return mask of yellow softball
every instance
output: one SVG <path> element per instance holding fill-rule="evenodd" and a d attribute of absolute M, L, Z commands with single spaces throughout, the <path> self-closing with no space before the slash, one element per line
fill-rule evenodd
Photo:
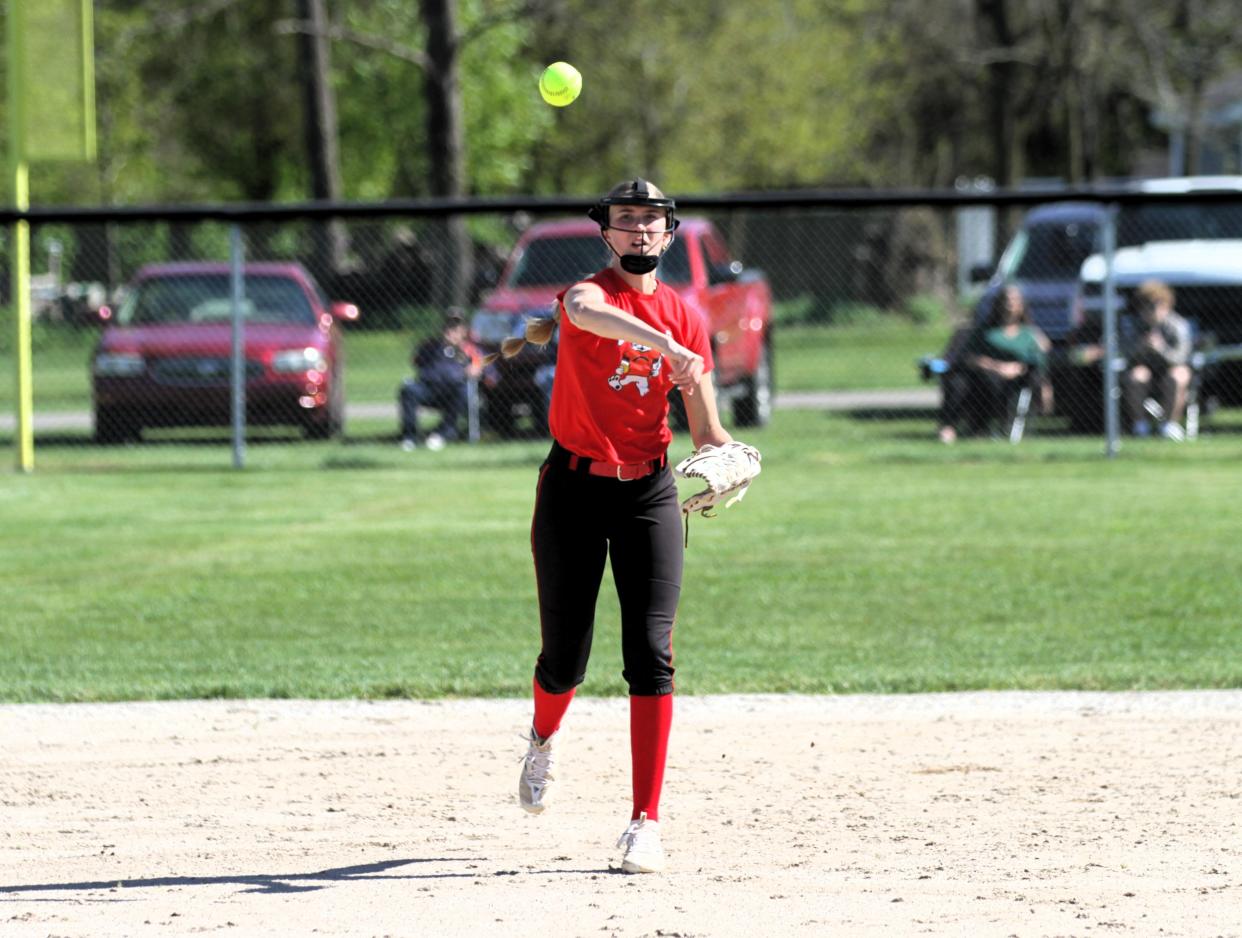
<path fill-rule="evenodd" d="M 576 68 L 568 63 L 558 61 L 546 67 L 541 76 L 539 83 L 539 91 L 544 101 L 554 106 L 561 107 L 567 106 L 579 96 L 582 85 L 582 76 Z"/>

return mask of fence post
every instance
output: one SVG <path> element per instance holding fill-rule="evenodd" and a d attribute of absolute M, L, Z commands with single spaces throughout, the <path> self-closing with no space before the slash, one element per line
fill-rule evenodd
<path fill-rule="evenodd" d="M 466 388 L 467 394 L 467 435 L 469 443 L 478 443 L 480 439 L 480 412 L 479 379 L 471 375 L 467 380 Z"/>
<path fill-rule="evenodd" d="M 1104 411 L 1106 440 L 1106 456 L 1112 459 L 1120 450 L 1120 391 L 1118 383 L 1118 359 L 1117 314 L 1114 283 L 1114 267 L 1116 247 L 1116 223 L 1118 208 L 1117 204 L 1109 204 L 1105 213 L 1102 236 L 1105 267 L 1103 283 L 1104 371 Z"/>
<path fill-rule="evenodd" d="M 245 434 L 246 430 L 245 411 L 246 404 L 245 391 L 246 369 L 244 331 L 244 248 L 239 224 L 233 224 L 230 229 L 230 286 L 231 308 L 231 364 L 230 371 L 231 393 L 232 459 L 234 469 L 244 469 L 245 457 Z"/>

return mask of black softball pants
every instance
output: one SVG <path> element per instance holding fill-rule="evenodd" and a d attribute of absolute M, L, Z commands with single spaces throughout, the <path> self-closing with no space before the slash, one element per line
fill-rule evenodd
<path fill-rule="evenodd" d="M 631 695 L 650 696 L 673 692 L 672 633 L 683 572 L 684 549 L 678 493 L 671 470 L 666 466 L 641 479 L 625 481 L 588 474 L 584 465 L 570 470 L 566 451 L 556 445 L 540 470 L 531 534 L 539 602 L 542 644 L 534 677 L 548 693 L 566 693 L 584 680 L 593 637 L 596 608 L 606 557 L 610 562 L 620 604 L 624 677 Z"/>

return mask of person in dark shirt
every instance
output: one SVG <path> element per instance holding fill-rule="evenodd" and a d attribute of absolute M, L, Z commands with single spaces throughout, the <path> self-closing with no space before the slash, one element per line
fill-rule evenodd
<path fill-rule="evenodd" d="M 973 407 L 979 423 L 999 414 L 1013 390 L 1028 384 L 1038 391 L 1042 410 L 1051 411 L 1051 387 L 1044 377 L 1050 343 L 1044 334 L 1030 323 L 1024 298 L 1016 286 L 1011 285 L 998 292 L 986 320 L 967 335 L 946 376 L 939 439 L 946 444 L 956 441 L 959 426 Z"/>
<path fill-rule="evenodd" d="M 425 442 L 428 449 L 439 450 L 448 442 L 457 440 L 460 434 L 459 422 L 467 407 L 467 388 L 469 380 L 478 378 L 482 370 L 482 359 L 478 350 L 468 340 L 465 319 L 455 311 L 446 317 L 441 334 L 420 344 L 411 357 L 416 376 L 404 380 L 399 390 L 401 448 L 408 450 L 416 449 L 421 439 L 417 419 L 417 412 L 420 407 L 437 409 L 442 417 L 435 430 L 427 435 Z"/>
<path fill-rule="evenodd" d="M 1161 406 L 1158 432 L 1164 438 L 1179 441 L 1185 437 L 1179 424 L 1185 412 L 1188 390 L 1192 376 L 1190 360 L 1193 349 L 1193 333 L 1189 322 L 1173 311 L 1174 293 L 1170 287 L 1158 280 L 1144 281 L 1134 292 L 1129 304 L 1133 327 L 1123 338 L 1123 352 L 1127 361 L 1122 380 L 1132 431 L 1136 436 L 1150 436 L 1153 429 L 1143 403 L 1150 397 L 1156 397 Z"/>

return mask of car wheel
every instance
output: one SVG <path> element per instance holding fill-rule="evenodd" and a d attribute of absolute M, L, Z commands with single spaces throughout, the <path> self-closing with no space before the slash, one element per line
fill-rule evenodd
<path fill-rule="evenodd" d="M 343 413 L 339 412 L 337 408 L 330 404 L 326 413 L 319 419 L 307 420 L 303 425 L 303 429 L 307 438 L 317 440 L 339 439 L 343 432 Z"/>
<path fill-rule="evenodd" d="M 308 420 L 303 425 L 305 435 L 312 440 L 340 439 L 344 435 L 345 414 L 343 373 L 339 373 L 334 376 L 329 393 L 329 400 L 326 414 L 316 415 L 316 419 Z"/>
<path fill-rule="evenodd" d="M 745 388 L 741 395 L 733 402 L 733 411 L 734 423 L 740 427 L 764 427 L 771 421 L 774 394 L 772 358 L 770 337 L 765 337 L 756 370 L 745 382 Z"/>
<path fill-rule="evenodd" d="M 94 441 L 102 445 L 115 445 L 139 440 L 141 436 L 141 426 L 131 413 L 115 408 L 97 406 L 94 417 Z"/>

